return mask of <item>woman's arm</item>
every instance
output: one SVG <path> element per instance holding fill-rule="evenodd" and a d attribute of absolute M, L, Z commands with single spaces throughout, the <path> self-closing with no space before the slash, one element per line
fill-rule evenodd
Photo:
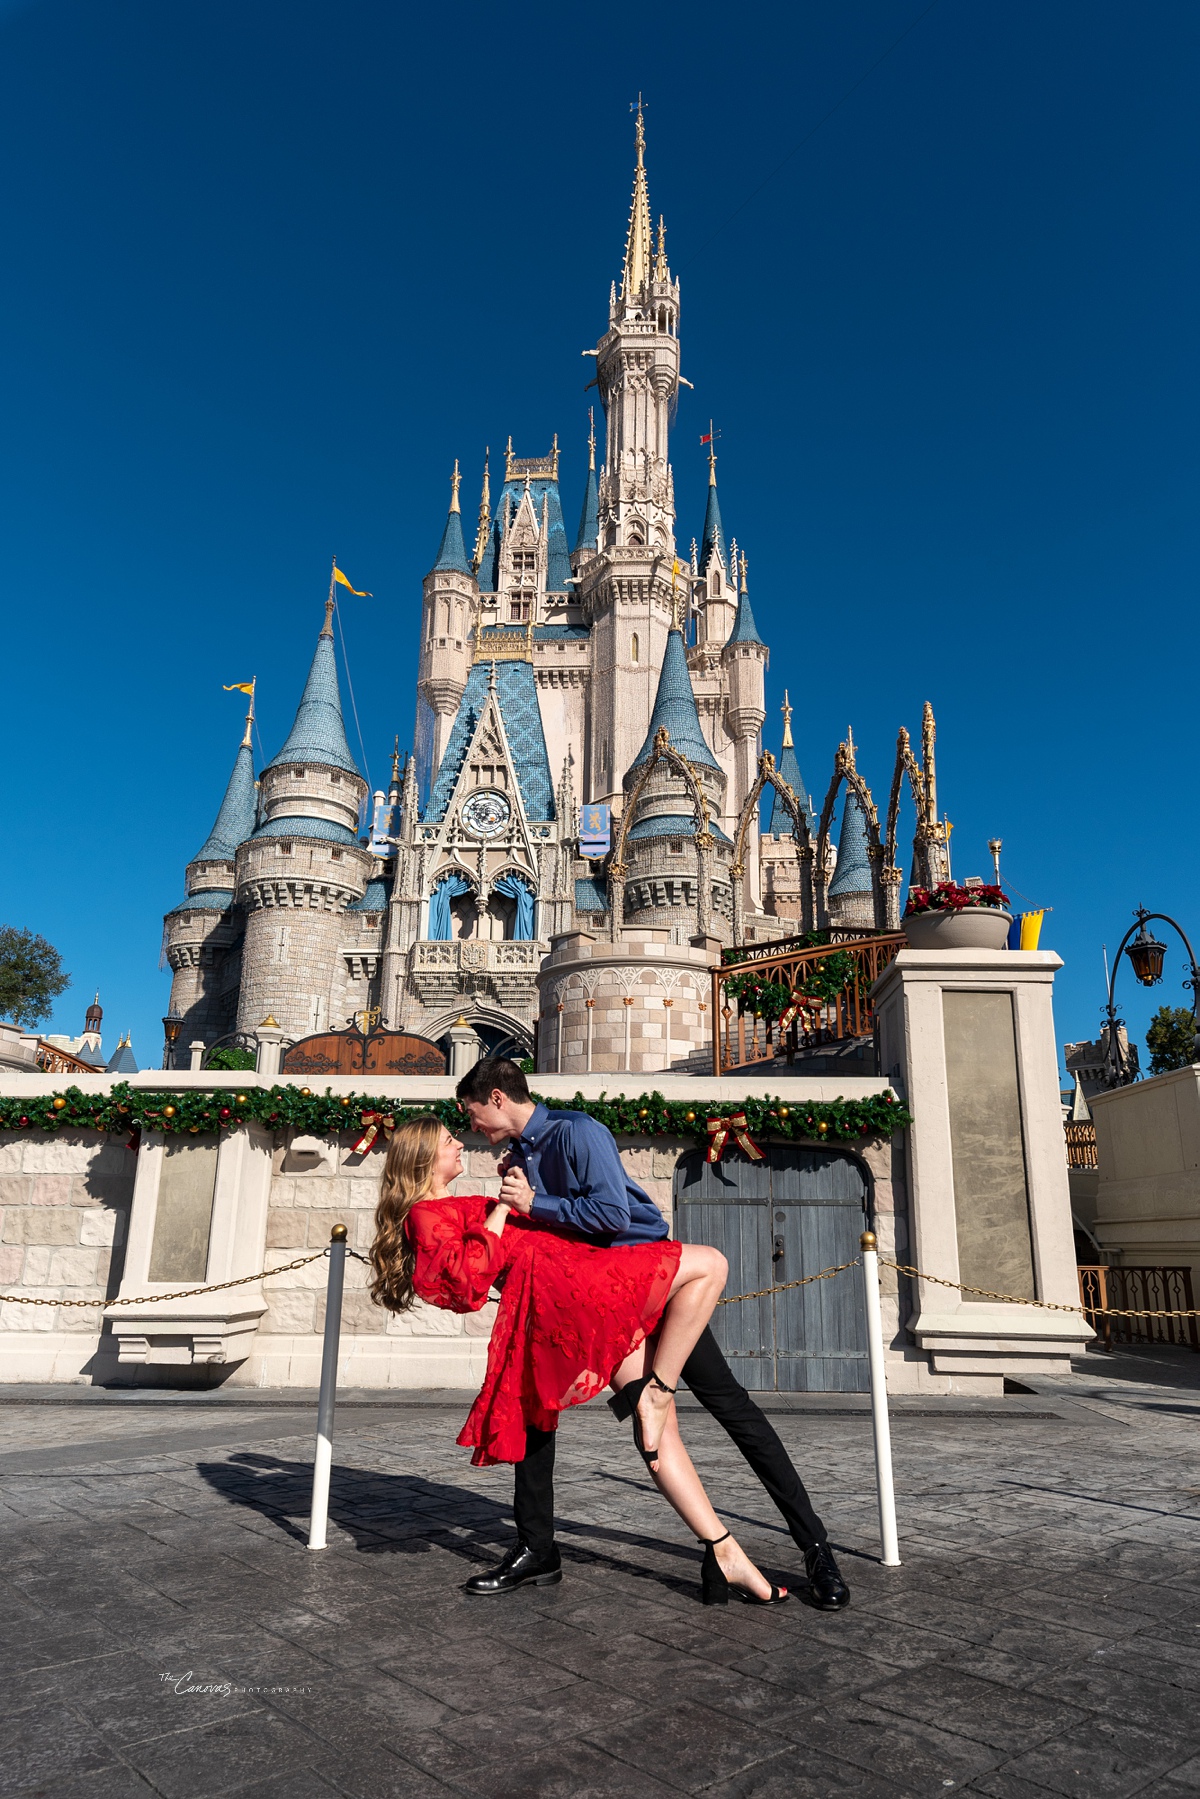
<path fill-rule="evenodd" d="M 501 1240 L 504 1218 L 496 1219 L 497 1211 L 507 1216 L 507 1208 L 495 1207 L 485 1220 L 482 1216 L 483 1201 L 420 1201 L 409 1214 L 408 1229 L 415 1253 L 414 1289 L 418 1297 L 441 1308 L 457 1312 L 477 1311 L 484 1305 L 504 1259 Z"/>
<path fill-rule="evenodd" d="M 512 1208 L 507 1202 L 499 1201 L 489 1212 L 485 1222 L 485 1229 L 498 1237 L 502 1234 L 510 1212 Z"/>

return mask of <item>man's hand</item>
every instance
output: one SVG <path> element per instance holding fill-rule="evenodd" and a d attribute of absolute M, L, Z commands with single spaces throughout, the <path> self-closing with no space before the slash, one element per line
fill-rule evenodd
<path fill-rule="evenodd" d="M 523 1171 L 514 1167 L 508 1170 L 504 1176 L 501 1187 L 500 1198 L 502 1202 L 525 1214 L 530 1213 L 535 1196 L 534 1192 Z"/>

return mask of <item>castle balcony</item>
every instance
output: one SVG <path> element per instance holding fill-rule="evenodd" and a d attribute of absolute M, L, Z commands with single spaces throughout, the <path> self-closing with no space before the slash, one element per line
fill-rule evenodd
<path fill-rule="evenodd" d="M 414 945 L 411 978 L 422 1003 L 428 1007 L 448 1008 L 457 998 L 470 995 L 493 998 L 504 1010 L 516 1013 L 531 1013 L 536 995 L 536 975 L 549 950 L 548 941 L 442 941 L 422 940 Z"/>

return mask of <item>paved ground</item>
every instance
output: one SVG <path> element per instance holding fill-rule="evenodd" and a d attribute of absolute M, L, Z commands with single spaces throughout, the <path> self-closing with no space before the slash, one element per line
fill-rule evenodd
<path fill-rule="evenodd" d="M 961 1791 L 1004 1799 L 1177 1799 L 1200 1788 L 1200 1358 L 1167 1351 L 1083 1361 L 1074 1379 L 989 1403 L 898 1404 L 895 1437 L 903 1569 L 877 1565 L 869 1423 L 856 1402 L 783 1402 L 775 1417 L 825 1510 L 855 1592 L 851 1611 L 829 1618 L 796 1601 L 774 1612 L 699 1606 L 696 1547 L 651 1493 L 625 1436 L 599 1407 L 571 1415 L 561 1433 L 559 1499 L 565 1583 L 498 1601 L 467 1601 L 458 1583 L 510 1541 L 508 1473 L 471 1470 L 451 1441 L 465 1404 L 351 1398 L 339 1415 L 331 1549 L 317 1556 L 304 1549 L 312 1412 L 294 1396 L 109 1395 L 82 1389 L 0 1389 L 0 1793 L 63 1799 L 238 1798 L 609 1799 L 701 1792 L 722 1799 L 889 1799 Z M 766 1501 L 703 1414 L 684 1425 L 719 1506 L 763 1566 L 795 1586 L 803 1569 Z"/>

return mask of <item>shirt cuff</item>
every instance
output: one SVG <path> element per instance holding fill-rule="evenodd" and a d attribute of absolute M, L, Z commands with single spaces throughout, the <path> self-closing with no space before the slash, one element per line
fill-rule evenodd
<path fill-rule="evenodd" d="M 562 1203 L 558 1198 L 547 1195 L 539 1195 L 534 1198 L 531 1208 L 530 1216 L 545 1221 L 556 1223 L 560 1221 Z"/>

